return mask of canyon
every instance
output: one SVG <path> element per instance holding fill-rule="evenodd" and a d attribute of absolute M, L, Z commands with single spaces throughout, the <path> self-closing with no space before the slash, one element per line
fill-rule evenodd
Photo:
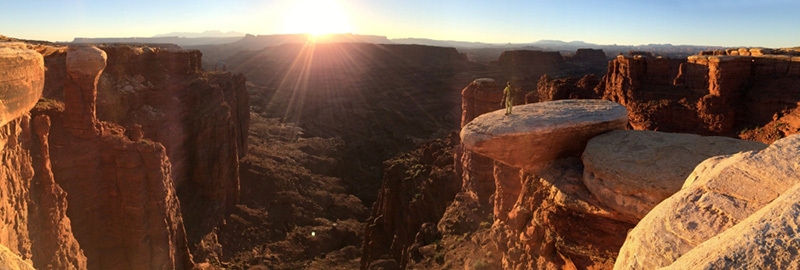
<path fill-rule="evenodd" d="M 421 207 L 417 196 L 397 200 L 401 190 L 383 190 L 368 224 L 361 269 L 423 268 L 528 269 L 633 269 L 652 267 L 634 263 L 650 252 L 661 254 L 681 244 L 670 244 L 672 240 L 655 240 L 644 235 L 664 235 L 658 228 L 684 227 L 684 235 L 698 233 L 698 240 L 673 256 L 673 261 L 686 251 L 688 261 L 728 267 L 744 263 L 741 258 L 754 258 L 763 263 L 771 262 L 770 257 L 755 257 L 745 244 L 730 238 L 732 233 L 722 232 L 747 217 L 754 210 L 734 210 L 738 217 L 712 229 L 692 230 L 702 218 L 675 224 L 667 209 L 651 220 L 648 213 L 658 204 L 691 183 L 688 179 L 702 177 L 702 161 L 714 156 L 761 150 L 771 143 L 796 138 L 798 97 L 797 52 L 790 50 L 731 49 L 705 52 L 682 59 L 655 57 L 649 54 L 620 55 L 608 62 L 608 71 L 601 80 L 594 76 L 559 78 L 541 77 L 535 91 L 523 92 L 529 107 L 552 100 L 584 98 L 610 100 L 624 106 L 627 112 L 624 124 L 601 136 L 585 135 L 580 139 L 565 139 L 563 135 L 542 133 L 536 130 L 574 125 L 586 117 L 564 118 L 559 122 L 540 121 L 534 126 L 520 124 L 520 119 L 499 115 L 502 86 L 491 78 L 476 79 L 462 90 L 462 141 L 452 148 L 456 174 L 461 174 L 462 184 L 459 190 L 447 189 L 455 197 L 432 201 L 429 208 Z M 729 238 L 731 250 L 716 250 L 711 243 L 698 252 L 718 259 L 705 260 L 687 250 L 718 232 Z M 780 254 L 780 241 L 751 230 L 743 224 L 736 229 L 763 238 L 773 254 Z M 425 221 L 389 219 L 390 211 L 405 212 L 427 210 L 415 216 L 428 216 Z M 763 165 L 781 175 L 796 173 L 797 169 L 777 161 Z M 532 136 L 528 139 L 506 138 L 496 129 L 470 133 L 470 125 L 482 128 L 507 128 L 514 131 L 508 136 Z M 533 107 L 520 112 L 522 118 L 546 117 L 547 113 Z M 541 159 L 545 151 L 575 149 L 568 154 Z M 793 232 L 793 226 L 773 217 L 774 226 Z M 632 228 L 640 240 L 628 244 L 625 237 Z M 685 197 L 672 199 L 674 210 L 685 206 Z M 790 187 L 792 176 L 780 177 L 781 187 Z M 651 251 L 648 243 L 664 241 L 663 248 Z M 489 137 L 493 144 L 475 143 L 476 136 Z M 774 258 L 782 264 L 793 262 L 786 256 Z M 717 252 L 738 258 L 732 261 L 717 256 Z M 678 270 L 687 266 L 682 258 L 675 264 Z M 796 154 L 777 154 L 791 161 Z M 621 132 L 627 130 L 647 130 L 652 133 Z M 724 202 L 703 200 L 714 207 Z M 649 220 L 647 225 L 635 226 L 643 218 Z M 772 199 L 762 199 L 756 209 Z M 623 243 L 634 246 L 622 251 Z M 436 171 L 447 167 L 439 166 L 428 170 Z M 693 133 L 711 137 L 668 132 Z M 774 199 L 783 189 L 770 195 Z M 552 145 L 538 150 L 537 145 Z M 672 260 L 659 265 L 668 266 Z"/>
<path fill-rule="evenodd" d="M 237 201 L 239 192 L 238 159 L 244 155 L 249 115 L 243 77 L 229 74 L 212 74 L 200 71 L 199 52 L 172 51 L 155 47 L 103 46 L 59 46 L 52 43 L 3 43 L 3 71 L 13 77 L 3 80 L 8 123 L 4 125 L 5 151 L 6 176 L 8 225 L 3 244 L 28 264 L 38 269 L 187 269 L 196 266 L 189 248 L 222 220 L 223 210 Z"/>
<path fill-rule="evenodd" d="M 659 202 L 679 201 L 685 187 L 721 186 L 705 173 L 742 160 L 740 151 L 778 160 L 795 153 L 771 154 L 780 149 L 791 148 L 800 129 L 798 53 L 792 50 L 734 49 L 703 52 L 683 59 L 666 58 L 636 51 L 607 60 L 602 50 L 580 49 L 567 57 L 555 52 L 511 49 L 489 64 L 475 63 L 457 49 L 418 45 L 356 43 L 288 44 L 228 52 L 223 71 L 215 71 L 200 51 L 155 44 L 56 44 L 8 39 L 0 44 L 2 110 L 3 176 L 0 217 L 6 225 L 0 234 L 0 252 L 15 269 L 318 269 L 454 269 L 537 269 L 639 267 L 623 259 L 660 251 L 635 246 L 658 226 L 636 226 L 640 221 L 670 226 Z M 795 188 L 785 185 L 746 210 L 733 209 L 738 219 L 722 225 L 761 239 L 772 239 L 752 229 L 761 219 L 779 223 L 781 218 L 752 211 L 762 207 L 790 213 Z M 713 244 L 679 245 L 681 252 L 674 254 L 675 268 L 716 255 Z M 504 116 L 497 112 L 506 80 L 517 86 L 515 114 Z M 703 230 L 698 240 L 718 235 L 730 240 L 732 232 Z M 725 254 L 747 248 L 731 243 Z M 797 170 L 787 165 L 785 176 Z M 766 246 L 779 250 L 778 241 Z"/>

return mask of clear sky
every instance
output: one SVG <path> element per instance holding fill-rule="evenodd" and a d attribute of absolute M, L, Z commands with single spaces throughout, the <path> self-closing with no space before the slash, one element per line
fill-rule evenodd
<path fill-rule="evenodd" d="M 173 32 L 202 32 L 207 30 L 234 31 L 258 35 L 300 32 L 350 32 L 356 34 L 384 35 L 390 38 L 423 38 L 494 43 L 525 43 L 546 39 L 604 44 L 636 45 L 662 43 L 699 45 L 785 47 L 800 46 L 800 0 L 633 0 L 604 1 L 600 0 L 503 0 L 285 0 L 161 0 L 54 0 L 50 1 L 0 0 L 0 35 L 26 39 L 69 41 L 76 37 L 146 37 Z"/>

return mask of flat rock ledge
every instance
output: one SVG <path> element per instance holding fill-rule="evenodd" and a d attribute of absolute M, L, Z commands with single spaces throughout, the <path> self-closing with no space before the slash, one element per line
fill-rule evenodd
<path fill-rule="evenodd" d="M 797 213 L 799 209 L 795 187 L 800 180 L 800 135 L 794 135 L 777 141 L 763 150 L 738 153 L 733 155 L 712 157 L 699 164 L 687 179 L 682 189 L 656 206 L 629 232 L 616 261 L 614 269 L 656 269 L 669 266 L 681 257 L 681 264 L 676 264 L 676 269 L 684 269 L 679 265 L 690 265 L 690 269 L 727 269 L 731 267 L 715 267 L 710 265 L 733 265 L 738 269 L 752 269 L 737 264 L 756 264 L 758 269 L 796 269 L 788 265 L 797 265 L 798 227 Z M 701 248 L 695 254 L 694 247 Z"/>
<path fill-rule="evenodd" d="M 44 73 L 45 73 L 43 56 L 37 52 L 27 48 L 25 44 L 12 42 L 8 43 L 0 42 L 0 77 L 0 126 L 3 126 L 9 122 L 21 116 L 32 109 L 38 101 L 41 96 L 44 86 Z"/>
<path fill-rule="evenodd" d="M 533 172 L 540 170 L 550 161 L 571 156 L 579 157 L 590 138 L 611 130 L 624 129 L 627 123 L 627 109 L 618 103 L 604 100 L 560 100 L 515 106 L 511 115 L 505 115 L 505 110 L 498 110 L 478 116 L 461 129 L 461 138 L 465 149 L 501 162 L 510 166 Z"/>
<path fill-rule="evenodd" d="M 713 156 L 734 154 L 740 152 L 765 149 L 768 145 L 758 142 L 742 140 L 726 137 L 633 130 L 616 130 L 595 137 L 590 140 L 582 156 L 584 167 L 583 182 L 590 191 L 601 203 L 618 212 L 628 221 L 635 224 L 660 202 L 681 189 L 686 179 L 698 164 Z"/>

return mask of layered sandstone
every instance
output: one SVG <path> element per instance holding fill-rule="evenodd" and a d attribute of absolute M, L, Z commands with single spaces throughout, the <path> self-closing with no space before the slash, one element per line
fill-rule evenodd
<path fill-rule="evenodd" d="M 800 136 L 795 135 L 776 142 L 763 150 L 710 158 L 699 164 L 688 178 L 683 188 L 650 211 L 628 235 L 615 264 L 615 269 L 637 269 L 669 266 L 681 257 L 713 237 L 723 232 L 728 235 L 704 245 L 703 249 L 684 262 L 717 261 L 720 267 L 745 263 L 747 257 L 757 259 L 748 263 L 763 262 L 776 267 L 788 259 L 777 254 L 754 256 L 759 253 L 741 239 L 756 239 L 757 235 L 766 236 L 757 241 L 763 241 L 756 250 L 782 248 L 776 235 L 767 234 L 770 228 L 787 228 L 791 233 L 795 225 L 773 217 L 786 214 L 786 207 L 795 203 L 776 199 L 798 183 L 800 176 L 800 167 L 795 161 L 799 154 Z M 696 256 L 709 255 L 709 248 L 714 249 L 714 255 L 706 259 L 700 259 Z M 773 202 L 776 208 L 774 213 L 765 213 Z M 748 224 L 732 230 L 731 228 L 746 220 Z M 733 256 L 728 258 L 731 262 L 719 261 L 726 254 Z M 768 231 L 754 232 L 754 228 L 762 228 Z M 795 196 L 792 191 L 785 196 Z M 758 210 L 760 214 L 754 215 Z"/>
<path fill-rule="evenodd" d="M 756 50 L 752 53 L 748 50 L 736 50 L 737 53 L 719 52 L 691 56 L 684 60 L 641 56 L 619 56 L 610 62 L 608 72 L 594 91 L 602 94 L 604 99 L 615 101 L 625 105 L 630 112 L 630 125 L 635 129 L 733 136 L 745 129 L 775 125 L 782 126 L 791 120 L 792 110 L 796 105 L 800 91 L 800 63 L 795 56 L 778 51 Z M 791 134 L 781 130 L 745 131 L 737 135 L 765 142 L 771 142 L 778 138 Z"/>
<path fill-rule="evenodd" d="M 164 146 L 171 165 L 168 173 L 182 204 L 182 216 L 189 224 L 188 238 L 194 244 L 217 225 L 225 209 L 233 205 L 238 199 L 239 190 L 238 159 L 245 154 L 249 116 L 248 96 L 244 76 L 227 73 L 210 73 L 201 71 L 201 54 L 196 51 L 166 50 L 161 48 L 143 46 L 107 45 L 99 48 L 107 57 L 106 67 L 97 80 L 95 111 L 76 115 L 96 116 L 96 122 L 108 121 L 122 125 L 125 136 L 136 143 L 141 140 L 158 142 Z M 46 46 L 37 46 L 37 50 L 44 55 L 48 67 L 45 88 L 45 99 L 62 100 L 73 91 L 64 92 L 64 88 L 74 88 L 67 70 L 68 49 Z"/>
<path fill-rule="evenodd" d="M 99 121 L 95 116 L 96 85 L 105 65 L 106 53 L 94 47 L 83 46 L 68 49 L 64 58 L 67 77 L 64 82 L 65 106 L 61 107 L 57 101 L 51 101 L 34 111 L 37 115 L 35 125 L 37 134 L 49 134 L 51 148 L 48 154 L 52 164 L 52 177 L 68 194 L 69 207 L 67 214 L 72 222 L 74 234 L 86 254 L 86 266 L 90 269 L 178 269 L 192 266 L 180 211 L 180 207 L 170 175 L 170 165 L 163 146 L 148 140 L 133 142 L 124 136 L 122 128 L 114 124 Z"/>
<path fill-rule="evenodd" d="M 795 184 L 776 199 L 735 226 L 704 242 L 685 254 L 665 269 L 686 269 L 693 268 L 716 269 L 730 269 L 734 268 L 749 269 L 771 268 L 782 269 L 795 269 L 800 267 L 800 263 L 793 251 L 800 248 L 800 242 L 796 240 L 800 229 L 796 218 L 800 213 L 798 205 L 800 201 L 800 185 Z"/>
<path fill-rule="evenodd" d="M 583 182 L 591 192 L 601 203 L 618 212 L 625 221 L 636 223 L 660 202 L 681 189 L 685 180 L 696 166 L 704 160 L 713 156 L 734 154 L 738 152 L 763 149 L 767 146 L 757 142 L 738 140 L 733 138 L 647 131 L 618 130 L 597 136 L 591 139 L 582 155 L 582 161 L 584 165 Z"/>
<path fill-rule="evenodd" d="M 624 107 L 607 101 L 593 100 L 566 100 L 517 106 L 513 114 L 507 116 L 501 111 L 491 112 L 478 117 L 463 127 L 461 135 L 464 151 L 479 153 L 495 161 L 492 167 L 495 191 L 490 197 L 494 197 L 492 215 L 491 244 L 499 250 L 502 258 L 497 266 L 506 269 L 554 269 L 568 267 L 610 267 L 627 230 L 633 225 L 621 220 L 618 213 L 607 208 L 594 198 L 582 182 L 582 166 L 577 158 L 590 138 L 610 130 L 624 128 L 627 118 Z M 470 200 L 460 200 L 458 195 L 453 205 L 462 204 Z M 463 188 L 462 194 L 470 194 L 469 189 Z M 567 228 L 582 228 L 576 231 Z"/>
<path fill-rule="evenodd" d="M 44 84 L 44 62 L 42 56 L 35 51 L 27 49 L 24 43 L 0 43 L 0 68 L 3 72 L 0 87 L 0 125 L 4 125 L 20 116 L 32 108 L 41 95 Z"/>
<path fill-rule="evenodd" d="M 28 111 L 34 106 L 41 95 L 45 82 L 45 69 L 42 56 L 34 51 L 27 49 L 25 44 L 15 43 L 0 43 L 0 68 L 3 72 L 0 78 L 0 91 L 2 91 L 2 127 L 0 127 L 4 166 L 0 170 L 4 176 L 2 197 L 3 221 L 4 226 L 0 242 L 6 250 L 42 269 L 86 269 L 86 259 L 81 248 L 71 232 L 70 219 L 66 216 L 67 206 L 66 193 L 53 180 L 49 167 L 47 131 L 39 119 L 32 122 Z M 18 265 L 11 268 L 24 266 Z"/>

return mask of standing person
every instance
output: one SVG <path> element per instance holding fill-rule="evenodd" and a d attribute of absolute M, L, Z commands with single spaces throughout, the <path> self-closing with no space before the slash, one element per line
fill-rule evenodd
<path fill-rule="evenodd" d="M 512 111 L 513 104 L 515 93 L 514 89 L 513 89 L 510 81 L 508 81 L 503 93 L 503 100 L 501 104 L 505 106 L 506 110 L 505 116 L 506 115 L 510 115 Z"/>

